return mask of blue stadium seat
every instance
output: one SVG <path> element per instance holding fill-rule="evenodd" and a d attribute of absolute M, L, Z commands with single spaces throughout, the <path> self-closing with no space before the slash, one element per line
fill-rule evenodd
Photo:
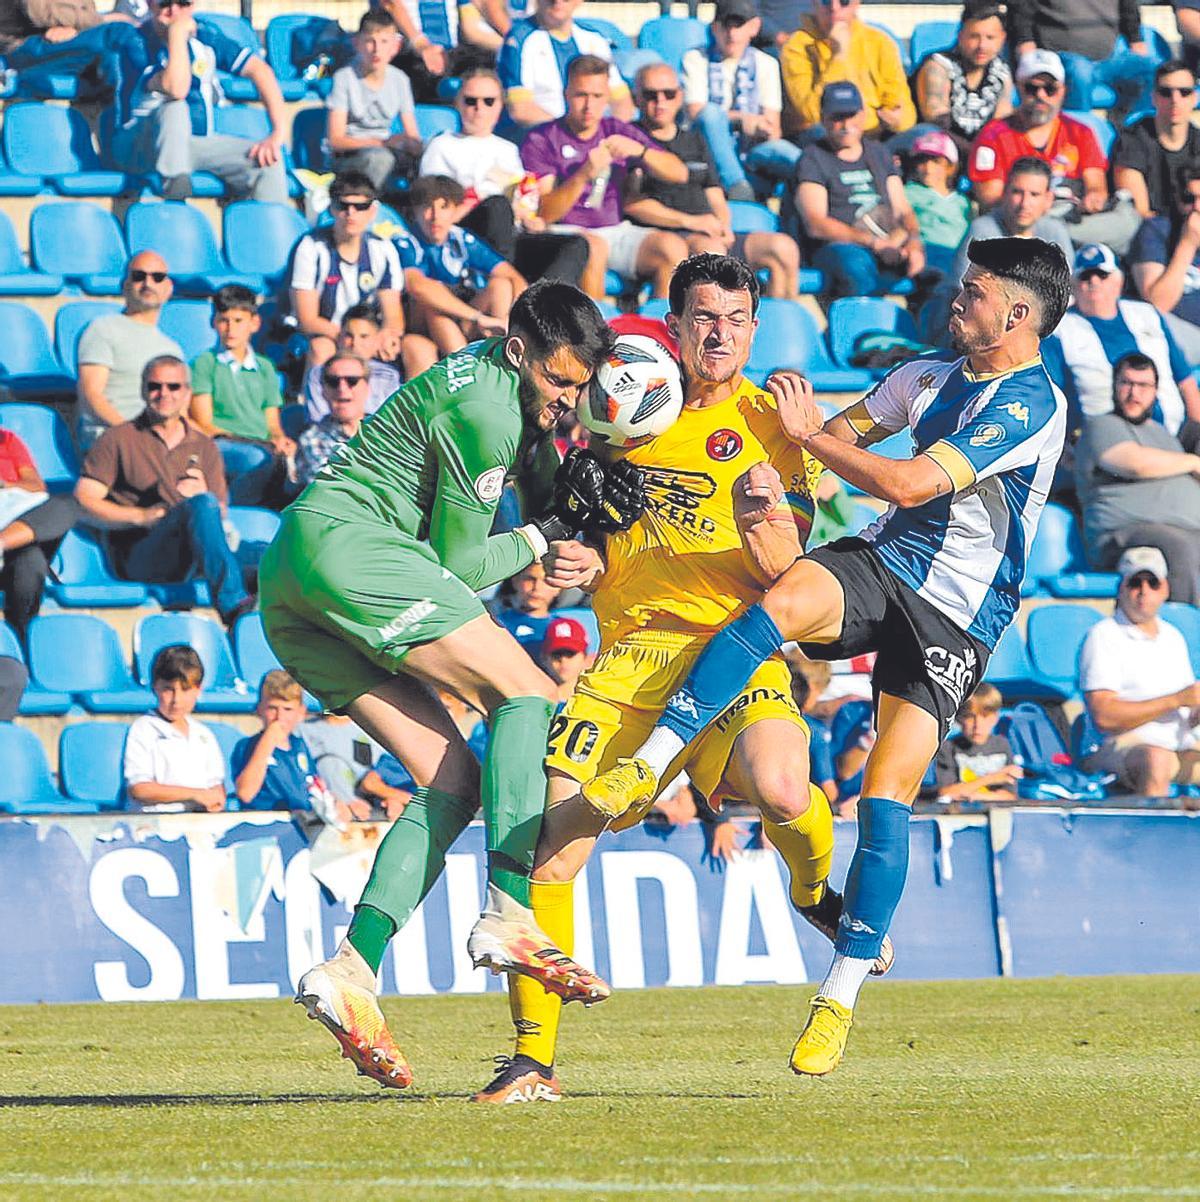
<path fill-rule="evenodd" d="M 128 255 L 120 226 L 112 214 L 96 205 L 81 201 L 39 205 L 30 217 L 30 259 L 38 269 L 60 275 L 92 295 L 120 295 Z"/>
<path fill-rule="evenodd" d="M 177 292 L 206 295 L 226 284 L 237 283 L 256 289 L 262 285 L 260 280 L 231 271 L 220 255 L 210 222 L 200 210 L 182 202 L 167 201 L 160 203 L 135 202 L 126 213 L 125 225 L 130 254 L 135 255 L 143 250 L 154 250 L 166 257 Z"/>
<path fill-rule="evenodd" d="M 258 37 L 249 21 L 234 15 L 207 11 L 197 13 L 196 21 L 212 25 L 232 41 L 259 52 L 261 47 Z M 219 78 L 222 91 L 229 100 L 235 102 L 250 102 L 258 99 L 258 92 L 252 81 L 242 76 L 220 71 Z"/>
<path fill-rule="evenodd" d="M 284 93 L 285 100 L 301 100 L 310 91 L 309 86 L 302 78 L 293 55 L 293 39 L 311 26 L 322 26 L 328 21 L 328 17 L 297 13 L 289 13 L 271 18 L 265 30 L 264 41 L 267 60 L 274 71 Z"/>
<path fill-rule="evenodd" d="M 241 616 L 233 630 L 233 643 L 241 677 L 251 689 L 256 689 L 263 676 L 268 672 L 283 667 L 266 640 L 261 614 L 257 611 Z"/>
<path fill-rule="evenodd" d="M 1180 602 L 1167 602 L 1162 608 L 1160 616 L 1181 630 L 1188 645 L 1193 670 L 1200 678 L 1200 608 Z"/>
<path fill-rule="evenodd" d="M 269 118 L 265 109 L 250 105 L 237 104 L 217 107 L 214 116 L 214 125 L 216 132 L 257 142 L 269 136 L 271 128 Z"/>
<path fill-rule="evenodd" d="M 1076 110 L 1064 110 L 1064 115 L 1072 118 L 1088 126 L 1095 133 L 1101 150 L 1107 159 L 1116 137 L 1116 131 L 1111 123 L 1106 119 L 1090 111 Z"/>
<path fill-rule="evenodd" d="M 735 234 L 758 232 L 777 232 L 779 228 L 779 220 L 777 215 L 764 205 L 745 201 L 730 201 L 729 206 L 732 229 Z"/>
<path fill-rule="evenodd" d="M 77 351 L 78 343 L 84 329 L 98 317 L 121 312 L 121 303 L 109 301 L 80 300 L 67 302 L 60 307 L 55 316 L 54 339 L 55 351 L 61 365 L 70 373 L 75 372 L 77 365 Z"/>
<path fill-rule="evenodd" d="M 204 666 L 205 678 L 197 709 L 202 712 L 249 712 L 254 709 L 256 699 L 238 675 L 229 641 L 222 627 L 212 620 L 191 614 L 165 613 L 148 615 L 139 622 L 134 635 L 134 652 L 137 678 L 144 684 L 149 684 L 151 666 L 155 655 L 164 646 L 175 644 L 188 644 L 196 650 Z"/>
<path fill-rule="evenodd" d="M 280 518 L 277 512 L 265 508 L 231 505 L 228 510 L 228 520 L 237 531 L 243 543 L 257 543 L 265 547 L 274 539 L 280 524 Z"/>
<path fill-rule="evenodd" d="M 41 177 L 32 177 L 14 172 L 2 154 L 2 138 L 0 138 L 0 197 L 9 196 L 33 196 L 43 193 L 47 188 Z"/>
<path fill-rule="evenodd" d="M 55 579 L 47 584 L 48 594 L 63 608 L 127 608 L 148 604 L 149 594 L 145 584 L 121 581 L 113 575 L 94 532 L 88 527 L 77 525 L 63 538 L 52 565 Z"/>
<path fill-rule="evenodd" d="M 1005 630 L 988 662 L 983 679 L 999 688 L 1006 701 L 1029 698 L 1060 701 L 1065 699 L 1065 694 L 1039 676 L 1035 671 L 1029 657 L 1022 634 L 1014 622 Z"/>
<path fill-rule="evenodd" d="M 228 793 L 233 794 L 233 784 L 231 768 L 231 762 L 233 750 L 242 739 L 246 737 L 246 733 L 237 727 L 225 722 L 217 721 L 205 721 L 205 725 L 213 734 L 216 738 L 224 759 L 226 767 L 226 785 Z M 236 799 L 230 802 L 229 808 L 236 808 Z"/>
<path fill-rule="evenodd" d="M 171 300 L 163 308 L 159 324 L 160 329 L 179 344 L 189 362 L 202 352 L 212 348 L 217 340 L 211 323 L 212 311 L 209 301 L 193 300 Z"/>
<path fill-rule="evenodd" d="M 656 51 L 634 47 L 630 49 L 618 50 L 613 52 L 613 61 L 625 82 L 633 90 L 638 72 L 644 67 L 663 63 L 663 59 Z"/>
<path fill-rule="evenodd" d="M 918 335 L 912 315 L 895 303 L 884 298 L 844 297 L 836 300 L 830 305 L 828 316 L 828 337 L 834 360 L 843 367 L 849 367 L 857 339 L 867 332 L 893 333 L 901 337 L 917 341 Z"/>
<path fill-rule="evenodd" d="M 748 375 L 757 380 L 763 379 L 773 370 L 780 368 L 793 368 L 804 372 L 817 391 L 850 391 L 869 388 L 874 381 L 874 374 L 868 371 L 838 367 L 832 359 L 811 313 L 797 302 L 782 299 L 762 298 L 759 311 L 759 326 L 754 341 L 751 357 L 746 370 Z"/>
<path fill-rule="evenodd" d="M 1115 595 L 1118 578 L 1115 573 L 1088 571 L 1078 520 L 1073 513 L 1062 506 L 1052 503 L 1045 506 L 1028 560 L 1022 595 L 1029 596 L 1044 592 L 1061 599 L 1108 598 Z"/>
<path fill-rule="evenodd" d="M 23 716 L 62 715 L 70 710 L 72 702 L 70 692 L 48 690 L 33 679 L 31 671 L 31 680 L 22 694 L 18 712 Z M 15 632 L 5 623 L 0 620 L 0 654 L 26 663 L 26 658 Z"/>
<path fill-rule="evenodd" d="M 33 310 L 22 304 L 10 301 L 0 301 L 0 327 L 5 333 L 0 342 L 0 385 L 6 386 L 18 397 L 74 395 L 75 383 L 73 377 L 64 374 L 55 355 L 47 330 L 40 316 Z"/>
<path fill-rule="evenodd" d="M 293 206 L 276 203 L 241 200 L 226 206 L 223 216 L 223 246 L 228 263 L 233 270 L 263 278 L 269 291 L 276 291 L 281 285 L 292 247 L 307 231 L 306 222 Z"/>
<path fill-rule="evenodd" d="M 0 777 L 0 813 L 21 814 L 39 814 L 97 813 L 99 807 L 92 803 L 63 797 L 55 785 L 41 741 L 30 730 L 7 723 L 0 723 L 0 764 L 5 765 Z"/>
<path fill-rule="evenodd" d="M 115 630 L 101 619 L 90 614 L 60 613 L 41 615 L 29 627 L 30 676 L 45 688 L 75 695 L 87 711 L 94 713 L 139 713 L 154 707 L 154 693 L 135 682 L 127 665 Z"/>
<path fill-rule="evenodd" d="M 66 423 L 53 408 L 45 405 L 18 403 L 0 404 L 0 425 L 18 435 L 28 448 L 49 492 L 57 494 L 72 491 L 78 476 L 78 461 L 74 445 Z"/>
<path fill-rule="evenodd" d="M 442 132 L 460 132 L 461 122 L 457 109 L 439 105 L 417 104 L 415 108 L 415 116 L 420 136 L 426 142 Z M 393 132 L 400 132 L 400 127 L 394 123 Z"/>
<path fill-rule="evenodd" d="M 101 810 L 121 809 L 124 798 L 123 763 L 124 744 L 129 730 L 129 723 L 92 721 L 64 727 L 59 737 L 59 773 L 63 791 L 70 796 L 94 804 Z"/>
<path fill-rule="evenodd" d="M 1078 655 L 1087 632 L 1102 617 L 1096 610 L 1084 605 L 1045 605 L 1031 611 L 1026 630 L 1029 659 L 1036 673 L 1066 697 L 1075 697 L 1078 692 Z"/>
<path fill-rule="evenodd" d="M 302 402 L 293 402 L 282 407 L 280 411 L 280 420 L 283 431 L 294 441 L 310 424 L 305 406 Z"/>
<path fill-rule="evenodd" d="M 574 22 L 578 26 L 596 33 L 600 34 L 608 40 L 614 52 L 633 49 L 633 44 L 630 38 L 613 22 L 602 18 L 589 16 L 584 18 L 579 18 Z"/>
<path fill-rule="evenodd" d="M 26 102 L 8 106 L 4 113 L 3 140 L 7 159 L 14 171 L 46 179 L 59 194 L 74 196 L 115 196 L 131 189 L 137 182 L 124 172 L 105 169 L 93 144 L 91 132 L 81 113 L 73 108 Z"/>
<path fill-rule="evenodd" d="M 914 26 L 910 41 L 909 54 L 914 70 L 919 69 L 924 59 L 933 53 L 953 48 L 957 41 L 958 23 L 951 21 L 932 20 L 921 22 Z"/>
<path fill-rule="evenodd" d="M 33 270 L 26 265 L 22 256 L 11 221 L 6 213 L 0 211 L 0 296 L 43 295 L 54 295 L 62 291 L 64 283 L 62 275 Z"/>
<path fill-rule="evenodd" d="M 638 48 L 655 51 L 679 73 L 682 69 L 683 58 L 688 50 L 704 47 L 707 43 L 708 34 L 706 25 L 696 18 L 660 17 L 652 19 L 642 26 L 638 38 Z"/>
<path fill-rule="evenodd" d="M 798 289 L 801 294 L 810 295 L 820 295 L 824 290 L 824 276 L 820 269 L 801 267 L 799 274 L 799 282 Z"/>
<path fill-rule="evenodd" d="M 293 163 L 298 168 L 318 172 L 327 172 L 330 168 L 325 140 L 327 129 L 327 111 L 323 106 L 299 110 L 294 117 L 291 136 Z M 272 26 L 276 21 L 289 19 L 283 16 L 272 20 Z"/>

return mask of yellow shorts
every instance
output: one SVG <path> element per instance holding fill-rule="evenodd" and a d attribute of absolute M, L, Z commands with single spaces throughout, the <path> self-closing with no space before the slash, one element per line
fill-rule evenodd
<path fill-rule="evenodd" d="M 684 680 L 710 636 L 639 630 L 605 650 L 577 683 L 575 692 L 551 723 L 546 766 L 583 784 L 615 765 L 618 758 L 630 756 L 648 736 L 670 697 Z M 782 719 L 794 724 L 807 743 L 808 729 L 792 697 L 790 672 L 783 660 L 774 657 L 760 665 L 740 695 L 673 764 L 661 783 L 667 785 L 680 770 L 686 771 L 693 784 L 710 800 L 723 793 L 720 787 L 736 738 L 754 723 L 767 719 Z M 626 813 L 612 824 L 614 830 L 634 826 L 651 807 L 652 803 Z"/>

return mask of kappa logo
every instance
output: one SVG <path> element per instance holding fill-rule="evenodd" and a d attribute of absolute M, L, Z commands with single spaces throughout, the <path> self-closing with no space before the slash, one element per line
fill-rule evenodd
<path fill-rule="evenodd" d="M 1005 438 L 1005 432 L 1002 426 L 994 423 L 987 423 L 982 425 L 971 434 L 969 442 L 972 447 L 987 447 L 999 444 Z"/>
<path fill-rule="evenodd" d="M 697 721 L 699 720 L 699 713 L 695 702 L 692 697 L 683 691 L 679 691 L 669 699 L 667 705 L 668 709 Z"/>
<path fill-rule="evenodd" d="M 999 407 L 1003 411 L 1007 413 L 1024 428 L 1028 428 L 1029 420 L 1029 410 L 1027 406 L 1020 402 L 1015 400 Z"/>
<path fill-rule="evenodd" d="M 438 607 L 431 599 L 425 598 L 415 603 L 399 613 L 391 622 L 379 630 L 380 637 L 386 642 L 396 637 L 408 629 L 432 615 Z"/>
<path fill-rule="evenodd" d="M 932 387 L 936 379 L 935 373 L 931 372 L 925 372 L 916 380 L 916 386 L 918 393 L 923 392 Z"/>
<path fill-rule="evenodd" d="M 933 645 L 925 648 L 925 666 L 928 676 L 946 691 L 954 701 L 956 706 L 961 704 L 974 682 L 978 663 L 975 650 L 968 646 L 958 654 L 940 646 Z"/>
<path fill-rule="evenodd" d="M 729 461 L 739 454 L 743 446 L 742 438 L 736 431 L 725 428 L 713 432 L 706 441 L 706 451 L 710 458 L 720 462 Z"/>
<path fill-rule="evenodd" d="M 847 914 L 843 914 L 838 926 L 844 930 L 854 933 L 872 935 L 879 934 L 876 930 L 867 923 L 860 919 L 852 918 Z"/>

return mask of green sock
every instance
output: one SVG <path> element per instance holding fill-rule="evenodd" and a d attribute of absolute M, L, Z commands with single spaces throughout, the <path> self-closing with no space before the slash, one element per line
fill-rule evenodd
<path fill-rule="evenodd" d="M 483 767 L 481 797 L 487 836 L 489 882 L 526 908 L 530 905 L 529 880 L 545 805 L 546 783 L 544 764 L 549 724 L 554 704 L 540 696 L 515 697 L 499 706 L 491 716 L 488 748 Z"/>
<path fill-rule="evenodd" d="M 475 814 L 476 803 L 432 788 L 419 788 L 387 833 L 378 850 L 371 873 L 347 933 L 348 940 L 377 973 L 389 940 L 404 925 L 443 871 L 446 852 Z"/>

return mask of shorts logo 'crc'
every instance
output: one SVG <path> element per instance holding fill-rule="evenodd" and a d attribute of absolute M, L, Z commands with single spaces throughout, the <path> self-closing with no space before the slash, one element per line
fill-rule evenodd
<path fill-rule="evenodd" d="M 710 458 L 722 462 L 730 460 L 737 456 L 742 449 L 743 444 L 741 436 L 736 432 L 728 428 L 715 431 L 708 438 L 706 444 L 706 451 Z"/>

